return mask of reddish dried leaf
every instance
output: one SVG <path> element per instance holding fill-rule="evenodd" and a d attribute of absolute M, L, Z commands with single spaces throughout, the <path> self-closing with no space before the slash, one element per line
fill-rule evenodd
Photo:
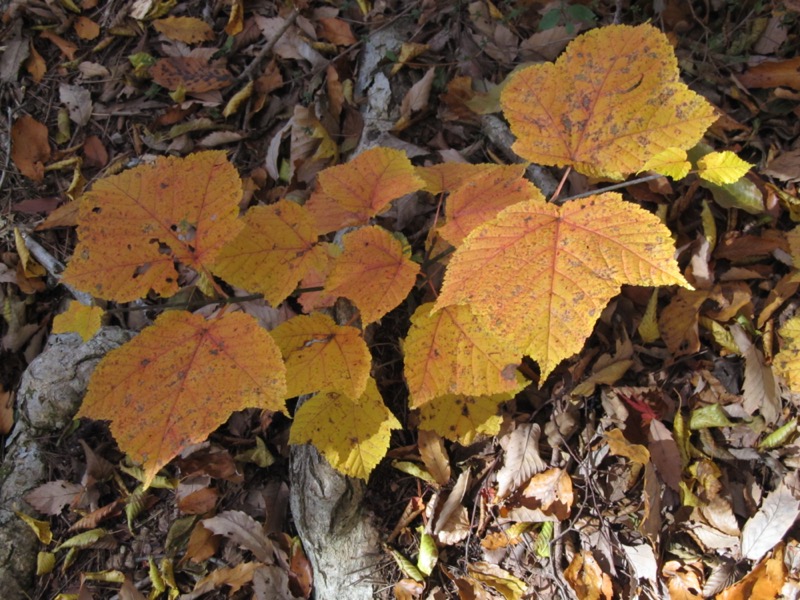
<path fill-rule="evenodd" d="M 424 182 L 415 175 L 414 168 L 403 151 L 380 147 L 367 150 L 346 164 L 326 169 L 318 175 L 319 188 L 305 205 L 316 220 L 318 232 L 322 234 L 350 225 L 364 224 L 372 217 L 384 211 L 392 200 L 422 188 Z"/>
<path fill-rule="evenodd" d="M 338 326 L 329 316 L 319 313 L 308 316 L 296 316 L 283 323 L 271 332 L 286 361 L 288 392 L 289 397 L 325 390 L 336 391 L 358 399 L 364 391 L 370 371 L 371 357 L 367 345 L 358 329 L 348 326 Z"/>
<path fill-rule="evenodd" d="M 571 42 L 562 56 L 554 63 L 537 64 L 521 70 L 511 76 L 501 95 L 501 104 L 517 140 L 513 147 L 519 155 L 533 162 L 546 165 L 570 166 L 587 175 L 620 179 L 627 174 L 638 172 L 650 158 L 671 147 L 688 149 L 698 142 L 706 130 L 716 119 L 714 108 L 680 81 L 676 58 L 667 36 L 651 25 L 630 26 L 613 25 L 592 30 Z"/>
<path fill-rule="evenodd" d="M 742 74 L 738 76 L 739 81 L 746 87 L 751 88 L 789 87 L 800 91 L 800 56 L 784 60 L 772 61 L 765 61 L 753 67 L 749 68 Z"/>
<path fill-rule="evenodd" d="M 238 214 L 242 188 L 238 174 L 221 151 L 195 153 L 185 158 L 161 157 L 152 166 L 144 165 L 98 181 L 81 199 L 79 223 L 79 243 L 64 275 L 65 281 L 97 297 L 124 302 L 144 297 L 150 289 L 163 296 L 173 295 L 179 289 L 174 261 L 179 261 L 197 270 L 202 270 L 212 264 L 223 245 L 237 235 L 242 227 Z"/>
<path fill-rule="evenodd" d="M 277 203 L 267 206 L 257 206 L 249 210 L 244 218 L 244 227 L 238 237 L 222 248 L 212 268 L 213 272 L 230 283 L 251 292 L 260 292 L 272 306 L 276 306 L 292 293 L 300 280 L 304 278 L 315 262 L 316 236 L 311 217 L 303 207 L 288 200 L 282 200 Z"/>
<path fill-rule="evenodd" d="M 345 297 L 351 300 L 360 309 L 362 321 L 365 325 L 379 319 L 402 302 L 412 289 L 420 266 L 410 260 L 410 248 L 382 227 L 373 226 L 363 228 L 347 234 L 343 238 L 344 251 L 336 259 L 325 286 L 325 293 Z"/>
<path fill-rule="evenodd" d="M 11 129 L 11 159 L 22 174 L 34 181 L 39 182 L 43 180 L 45 163 L 50 159 L 50 150 L 47 127 L 29 116 L 24 115 L 15 121 Z"/>
<path fill-rule="evenodd" d="M 144 468 L 146 486 L 150 483 L 160 469 L 189 445 L 203 441 L 235 411 L 255 407 L 282 412 L 286 395 L 285 370 L 277 345 L 253 318 L 243 313 L 229 313 L 209 321 L 198 315 L 180 312 L 166 312 L 129 343 L 111 352 L 102 359 L 92 377 L 78 416 L 111 421 L 111 430 L 121 449 Z"/>
<path fill-rule="evenodd" d="M 95 40 L 100 34 L 100 29 L 99 25 L 89 18 L 84 16 L 80 16 L 74 21 L 73 26 L 78 37 L 84 40 Z"/>
<path fill-rule="evenodd" d="M 575 592 L 578 598 L 596 600 L 610 600 L 613 596 L 613 589 L 611 580 L 608 574 L 604 573 L 590 552 L 582 550 L 574 556 L 571 563 L 564 572 L 564 577 Z"/>
<path fill-rule="evenodd" d="M 78 49 L 77 46 L 59 36 L 50 30 L 45 30 L 40 32 L 40 37 L 49 41 L 56 45 L 66 58 L 71 61 L 75 60 L 75 55 Z"/>
<path fill-rule="evenodd" d="M 517 350 L 534 358 L 539 363 L 543 379 L 564 359 L 579 351 L 609 300 L 619 292 L 621 285 L 687 285 L 673 257 L 674 248 L 670 232 L 657 217 L 612 192 L 570 202 L 560 207 L 535 200 L 516 204 L 504 210 L 494 219 L 475 229 L 452 256 L 435 310 L 454 304 L 468 304 L 489 332 Z"/>
<path fill-rule="evenodd" d="M 348 46 L 356 43 L 357 40 L 353 34 L 349 24 L 345 21 L 341 19 L 323 17 L 318 20 L 319 30 L 320 37 L 336 45 L 343 46 Z"/>
<path fill-rule="evenodd" d="M 150 70 L 153 80 L 164 88 L 174 91 L 180 88 L 190 93 L 201 93 L 225 88 L 234 82 L 234 78 L 221 62 L 209 63 L 203 58 L 186 56 L 160 58 Z"/>

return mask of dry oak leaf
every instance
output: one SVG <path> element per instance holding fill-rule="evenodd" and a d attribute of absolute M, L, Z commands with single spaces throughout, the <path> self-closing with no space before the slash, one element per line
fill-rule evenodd
<path fill-rule="evenodd" d="M 411 319 L 411 327 L 403 343 L 404 361 L 404 373 L 409 391 L 411 408 L 417 408 L 437 397 L 449 394 L 458 394 L 475 396 L 505 393 L 513 395 L 524 387 L 524 381 L 517 372 L 520 356 L 499 338 L 487 334 L 477 317 L 473 315 L 468 306 L 449 306 L 431 315 L 432 302 L 418 307 Z"/>
<path fill-rule="evenodd" d="M 50 159 L 51 151 L 49 144 L 47 127 L 28 115 L 24 115 L 15 121 L 11 129 L 11 158 L 16 166 L 23 175 L 34 181 L 39 182 L 43 180 L 45 163 Z"/>
<path fill-rule="evenodd" d="M 335 392 L 322 392 L 303 403 L 295 414 L 290 434 L 290 444 L 312 443 L 336 470 L 346 475 L 366 480 L 371 472 L 388 451 L 391 430 L 401 428 L 401 424 L 384 404 L 374 380 L 370 377 L 367 382 L 365 390 L 357 399 Z"/>
<path fill-rule="evenodd" d="M 325 285 L 324 293 L 348 298 L 358 307 L 364 325 L 374 322 L 399 305 L 407 296 L 413 287 L 420 267 L 410 259 L 410 249 L 408 245 L 383 228 L 376 226 L 360 228 L 343 236 L 343 252 L 335 260 Z"/>
<path fill-rule="evenodd" d="M 182 89 L 186 92 L 193 93 L 202 93 L 222 89 L 232 84 L 235 80 L 222 62 L 218 61 L 210 63 L 204 58 L 192 56 L 179 56 L 162 58 L 157 60 L 155 65 L 150 70 L 150 75 L 157 84 L 171 91 Z"/>
<path fill-rule="evenodd" d="M 214 33 L 211 27 L 203 20 L 193 17 L 168 17 L 152 21 L 153 27 L 160 33 L 171 40 L 175 40 L 189 44 L 199 43 L 205 41 L 210 41 L 214 39 Z"/>
<path fill-rule="evenodd" d="M 585 600 L 610 600 L 613 596 L 613 588 L 611 579 L 608 574 L 604 573 L 590 552 L 582 550 L 576 554 L 568 567 L 564 570 L 564 576 L 566 580 L 573 589 L 578 598 Z"/>
<path fill-rule="evenodd" d="M 511 399 L 512 394 L 497 394 L 490 396 L 470 396 L 449 394 L 435 398 L 421 406 L 419 410 L 419 429 L 423 430 L 434 431 L 443 437 L 452 441 L 456 441 L 465 446 L 471 444 L 478 434 L 491 436 L 498 434 L 503 419 L 498 415 L 498 407 L 503 403 Z"/>
<path fill-rule="evenodd" d="M 562 521 L 568 518 L 574 499 L 572 480 L 569 474 L 562 469 L 554 468 L 535 475 L 523 492 L 524 497 L 538 501 L 539 506 L 534 507 L 541 510 L 545 513 L 554 515 L 558 520 Z"/>
<path fill-rule="evenodd" d="M 244 228 L 234 240 L 223 247 L 212 268 L 213 273 L 229 283 L 251 292 L 261 293 L 274 308 L 292 293 L 300 280 L 304 278 L 313 264 L 316 239 L 312 218 L 302 206 L 288 200 L 281 200 L 273 205 L 252 207 L 244 216 Z"/>
<path fill-rule="evenodd" d="M 56 316 L 53 321 L 52 333 L 56 334 L 74 332 L 79 334 L 84 341 L 87 341 L 93 337 L 101 327 L 101 323 L 104 312 L 102 308 L 95 306 L 87 306 L 79 302 L 71 301 L 66 311 Z"/>
<path fill-rule="evenodd" d="M 535 185 L 524 178 L 526 166 L 522 164 L 504 166 L 484 172 L 464 182 L 451 193 L 445 204 L 446 223 L 439 228 L 440 235 L 451 244 L 457 247 L 474 228 L 494 217 L 503 209 L 516 203 L 528 200 L 545 201 L 544 197 Z"/>
<path fill-rule="evenodd" d="M 212 265 L 220 249 L 238 234 L 243 226 L 238 217 L 242 186 L 239 175 L 221 150 L 195 153 L 185 158 L 161 157 L 152 165 L 143 165 L 100 180 L 81 199 L 78 230 L 79 243 L 63 277 L 66 282 L 97 297 L 121 303 L 144 297 L 151 289 L 161 296 L 171 296 L 179 290 L 174 262 L 179 261 L 199 271 Z"/>
<path fill-rule="evenodd" d="M 452 256 L 435 310 L 455 304 L 468 304 L 490 334 L 495 335 L 519 352 L 528 355 L 539 363 L 543 381 L 561 361 L 579 351 L 609 300 L 618 294 L 622 284 L 652 286 L 676 284 L 689 287 L 673 258 L 674 248 L 670 232 L 656 216 L 633 204 L 623 201 L 618 193 L 606 193 L 570 202 L 560 207 L 535 200 L 519 203 L 504 210 L 495 218 L 474 230 Z"/>
<path fill-rule="evenodd" d="M 679 80 L 677 60 L 667 37 L 651 25 L 628 26 L 613 25 L 590 31 L 573 40 L 555 63 L 538 64 L 522 69 L 510 77 L 501 94 L 501 106 L 517 139 L 513 146 L 515 152 L 530 161 L 543 165 L 572 166 L 579 172 L 591 176 L 618 179 L 641 170 L 648 160 L 668 148 L 688 149 L 696 144 L 716 118 L 713 107 Z"/>
<path fill-rule="evenodd" d="M 111 430 L 120 448 L 144 468 L 144 485 L 148 487 L 160 469 L 189 445 L 203 441 L 235 411 L 251 407 L 283 412 L 286 395 L 285 368 L 278 348 L 268 333 L 260 327 L 255 319 L 243 313 L 229 313 L 211 320 L 185 312 L 171 311 L 165 313 L 130 342 L 106 355 L 96 367 L 78 416 L 111 421 Z"/>
<path fill-rule="evenodd" d="M 371 367 L 371 355 L 360 331 L 354 327 L 337 325 L 329 316 L 319 313 L 308 316 L 296 316 L 281 324 L 271 332 L 286 362 L 288 397 L 292 397 L 324 390 L 339 392 L 348 396 L 358 398 L 364 391 Z"/>
<path fill-rule="evenodd" d="M 421 189 L 425 183 L 415 174 L 414 168 L 403 151 L 379 147 L 367 150 L 345 164 L 322 170 L 318 176 L 319 189 L 312 194 L 305 206 L 316 220 L 318 233 L 323 234 L 348 226 L 366 224 L 370 218 L 386 210 L 392 200 Z"/>

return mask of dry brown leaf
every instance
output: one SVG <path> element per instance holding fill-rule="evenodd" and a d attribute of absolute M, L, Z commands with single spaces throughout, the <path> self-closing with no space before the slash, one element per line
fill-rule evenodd
<path fill-rule="evenodd" d="M 546 468 L 546 463 L 540 458 L 538 446 L 541 429 L 539 425 L 528 423 L 519 426 L 512 432 L 499 441 L 505 450 L 503 467 L 497 473 L 498 490 L 496 496 L 498 500 L 505 498 L 533 476 Z"/>
<path fill-rule="evenodd" d="M 439 485 L 445 485 L 450 481 L 451 471 L 449 461 L 442 437 L 434 432 L 421 429 L 418 433 L 418 446 L 421 457 L 428 471 L 434 478 Z"/>
<path fill-rule="evenodd" d="M 401 131 L 407 127 L 411 122 L 412 114 L 421 110 L 428 105 L 431 89 L 435 75 L 435 68 L 431 67 L 420 80 L 411 87 L 403 99 L 401 105 L 401 114 L 400 118 L 394 126 L 394 131 Z"/>
<path fill-rule="evenodd" d="M 574 556 L 571 563 L 564 572 L 564 577 L 581 600 L 610 600 L 613 596 L 612 582 L 608 574 L 604 573 L 592 555 L 587 550 L 582 550 Z"/>
<path fill-rule="evenodd" d="M 11 129 L 11 156 L 12 160 L 22 174 L 36 182 L 43 181 L 45 164 L 50 158 L 50 148 L 47 127 L 28 115 L 24 115 L 15 121 Z"/>

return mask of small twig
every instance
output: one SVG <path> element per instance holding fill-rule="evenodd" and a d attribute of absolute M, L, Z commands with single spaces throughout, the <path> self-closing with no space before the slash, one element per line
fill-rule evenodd
<path fill-rule="evenodd" d="M 640 183 L 651 181 L 663 177 L 661 174 L 652 174 L 646 176 L 622 182 L 597 189 L 590 190 L 567 197 L 559 201 L 559 205 L 569 201 L 607 192 L 623 188 Z"/>
<path fill-rule="evenodd" d="M 563 188 L 572 169 L 571 166 L 568 166 L 563 175 L 551 197 L 549 202 L 555 203 Z"/>
<path fill-rule="evenodd" d="M 12 110 L 10 106 L 7 109 L 7 115 L 9 131 L 9 134 L 7 138 L 5 151 L 6 151 L 5 163 L 0 174 L 0 190 L 2 190 L 6 175 L 9 168 L 11 156 L 11 135 L 10 135 L 12 124 Z"/>
<path fill-rule="evenodd" d="M 284 23 L 273 38 L 266 44 L 251 62 L 236 79 L 237 84 L 250 79 L 253 72 L 260 66 L 263 61 L 272 51 L 277 43 L 291 26 L 292 27 L 299 15 L 299 11 L 295 8 L 286 19 Z"/>
<path fill-rule="evenodd" d="M 93 296 L 75 289 L 71 286 L 61 281 L 61 273 L 65 268 L 63 264 L 46 250 L 30 233 L 20 230 L 20 232 L 26 247 L 33 257 L 43 266 L 50 276 L 51 276 L 64 286 L 72 295 L 77 300 L 82 304 L 89 306 L 93 304 Z"/>

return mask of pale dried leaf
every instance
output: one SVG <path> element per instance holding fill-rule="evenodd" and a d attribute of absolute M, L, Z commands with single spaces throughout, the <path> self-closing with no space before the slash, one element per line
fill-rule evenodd
<path fill-rule="evenodd" d="M 266 563 L 272 563 L 275 550 L 273 543 L 264 533 L 261 525 L 243 511 L 224 511 L 218 515 L 202 521 L 204 527 L 216 534 L 225 536 L 240 546 L 252 552 L 259 561 Z"/>
<path fill-rule="evenodd" d="M 505 443 L 505 451 L 504 464 L 497 474 L 498 487 L 497 498 L 502 500 L 537 473 L 545 469 L 546 465 L 539 455 L 538 444 L 541 431 L 539 424 L 522 424 L 505 438 L 501 440 L 501 444 Z"/>
<path fill-rule="evenodd" d="M 742 532 L 742 554 L 745 558 L 756 561 L 769 551 L 781 540 L 800 514 L 800 504 L 786 485 L 782 483 L 765 498 L 758 512 L 745 523 Z"/>

